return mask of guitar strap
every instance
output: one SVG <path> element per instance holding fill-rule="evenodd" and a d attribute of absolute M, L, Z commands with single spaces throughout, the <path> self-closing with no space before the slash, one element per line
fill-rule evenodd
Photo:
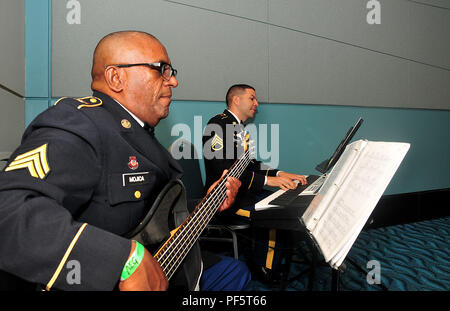
<path fill-rule="evenodd" d="M 151 207 L 141 224 L 126 236 L 141 243 L 145 246 L 152 245 L 166 240 L 169 236 L 169 228 L 168 219 L 172 219 L 175 228 L 181 225 L 189 215 L 187 207 L 187 202 L 185 188 L 183 184 L 178 178 L 170 181 L 162 190 Z M 202 271 L 202 261 L 200 247 L 197 240 L 179 267 L 183 270 L 184 278 L 190 291 L 199 290 L 199 282 Z M 177 260 L 176 255 L 172 260 Z"/>

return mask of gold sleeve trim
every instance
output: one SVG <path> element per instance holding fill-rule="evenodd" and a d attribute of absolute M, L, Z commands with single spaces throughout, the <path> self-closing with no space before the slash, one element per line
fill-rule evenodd
<path fill-rule="evenodd" d="M 255 173 L 253 171 L 252 173 L 252 177 L 250 183 L 248 187 L 249 190 L 251 186 L 254 178 Z"/>
<path fill-rule="evenodd" d="M 58 277 L 62 269 L 78 239 L 81 234 L 87 225 L 87 223 L 84 223 L 79 229 L 77 233 L 67 249 L 55 272 L 50 280 L 46 286 L 46 290 L 49 291 Z"/>
<path fill-rule="evenodd" d="M 274 256 L 274 250 L 276 242 L 276 229 L 270 229 L 269 234 L 268 248 L 266 260 L 266 268 L 271 269 L 272 269 L 272 267 Z"/>
<path fill-rule="evenodd" d="M 238 210 L 234 213 L 239 216 L 250 218 L 250 211 L 245 210 L 241 209 Z"/>

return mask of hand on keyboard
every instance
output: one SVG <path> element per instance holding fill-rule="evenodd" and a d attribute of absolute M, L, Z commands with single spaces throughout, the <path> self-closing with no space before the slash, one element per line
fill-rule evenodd
<path fill-rule="evenodd" d="M 274 187 L 278 187 L 285 191 L 296 188 L 298 183 L 305 185 L 307 182 L 305 177 L 301 175 L 287 173 L 285 172 L 280 172 L 278 176 L 276 177 L 267 177 L 267 185 L 270 186 Z"/>
<path fill-rule="evenodd" d="M 288 173 L 283 171 L 279 171 L 278 173 L 278 177 L 285 177 L 290 179 L 294 181 L 297 181 L 301 183 L 301 185 L 305 185 L 307 184 L 307 180 L 305 176 L 303 175 Z"/>
<path fill-rule="evenodd" d="M 267 185 L 273 187 L 278 187 L 286 191 L 290 189 L 295 189 L 297 186 L 297 184 L 292 180 L 288 178 L 282 177 L 269 177 L 268 175 L 267 180 Z"/>
<path fill-rule="evenodd" d="M 267 203 L 273 205 L 286 206 L 290 206 L 299 196 L 299 194 L 304 192 L 306 188 L 308 188 L 312 186 L 300 185 L 295 189 L 287 190 L 287 191 L 279 193 L 276 197 L 273 198 Z M 308 183 L 313 184 L 314 184 L 316 180 L 318 180 L 320 176 L 314 175 L 309 175 L 307 179 L 308 179 Z M 275 192 L 277 193 L 281 191 L 282 190 Z M 298 202 L 296 203 L 300 203 L 302 202 Z"/>

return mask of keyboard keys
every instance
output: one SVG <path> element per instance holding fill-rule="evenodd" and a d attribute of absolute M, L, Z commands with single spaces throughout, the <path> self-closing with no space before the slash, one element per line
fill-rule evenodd
<path fill-rule="evenodd" d="M 314 175 L 310 175 L 306 178 L 308 183 L 305 185 L 298 185 L 297 188 L 288 190 L 273 200 L 269 202 L 269 204 L 276 205 L 288 205 L 296 199 L 300 193 L 310 186 L 313 182 L 317 180 L 320 176 Z"/>

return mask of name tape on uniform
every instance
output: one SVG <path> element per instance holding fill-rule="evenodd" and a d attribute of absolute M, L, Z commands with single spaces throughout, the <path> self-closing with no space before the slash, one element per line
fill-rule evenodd
<path fill-rule="evenodd" d="M 138 185 L 146 184 L 150 181 L 148 179 L 149 173 L 150 172 L 141 172 L 137 173 L 132 173 L 122 174 L 123 182 L 123 186 L 127 186 Z"/>

